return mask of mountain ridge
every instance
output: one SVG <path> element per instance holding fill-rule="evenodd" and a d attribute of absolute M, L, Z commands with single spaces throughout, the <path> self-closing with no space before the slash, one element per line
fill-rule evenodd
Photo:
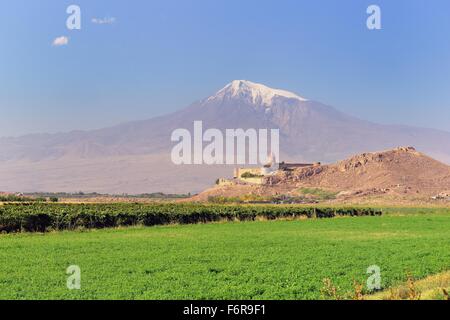
<path fill-rule="evenodd" d="M 271 88 L 248 81 L 238 80 L 232 82 L 212 95 L 173 113 L 145 120 L 132 121 L 105 128 L 87 131 L 75 131 L 58 134 L 41 134 L 12 138 L 0 138 L 0 190 L 22 191 L 30 185 L 36 186 L 31 191 L 56 191 L 53 186 L 69 191 L 118 191 L 119 186 L 110 186 L 115 181 L 123 181 L 122 176 L 117 172 L 99 174 L 118 160 L 137 166 L 145 166 L 139 159 L 150 158 L 157 162 L 147 164 L 152 170 L 141 168 L 141 172 L 146 172 L 148 182 L 143 182 L 138 173 L 140 169 L 123 166 L 119 170 L 130 171 L 128 178 L 130 182 L 121 190 L 128 193 L 161 192 L 197 192 L 212 184 L 217 177 L 231 175 L 232 167 L 211 168 L 200 170 L 189 167 L 175 168 L 170 162 L 170 155 L 173 144 L 170 139 L 173 130 L 181 128 L 192 130 L 194 121 L 202 121 L 204 129 L 215 128 L 222 130 L 231 128 L 280 129 L 280 151 L 282 160 L 331 163 L 357 153 L 394 148 L 400 145 L 412 145 L 440 161 L 450 163 L 450 133 L 445 131 L 407 126 L 378 124 L 348 115 L 332 107 L 313 100 L 308 100 L 292 92 Z M 174 182 L 182 178 L 192 182 L 192 189 L 174 190 Z M 68 163 L 68 171 L 58 176 L 50 171 L 54 165 L 60 167 Z M 89 160 L 102 170 L 80 170 L 78 162 L 89 166 Z M 165 181 L 167 185 L 161 182 L 156 190 L 153 181 Z"/>

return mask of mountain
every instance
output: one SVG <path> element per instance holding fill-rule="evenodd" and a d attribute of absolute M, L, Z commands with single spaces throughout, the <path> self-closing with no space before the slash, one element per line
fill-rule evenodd
<path fill-rule="evenodd" d="M 410 147 L 402 147 L 385 151 L 359 154 L 333 164 L 319 165 L 295 169 L 294 171 L 281 171 L 272 176 L 262 185 L 253 185 L 240 182 L 212 187 L 194 198 L 199 201 L 203 201 L 215 196 L 236 197 L 248 194 L 264 196 L 282 195 L 300 196 L 305 188 L 325 190 L 337 196 L 337 201 L 342 200 L 348 202 L 352 199 L 371 198 L 389 200 L 395 199 L 394 203 L 402 199 L 413 201 L 429 202 L 433 196 L 439 196 L 450 199 L 450 166 L 440 162 Z"/>
<path fill-rule="evenodd" d="M 158 191 L 171 192 L 197 192 L 212 184 L 217 176 L 230 176 L 233 168 L 225 166 L 177 166 L 171 163 L 170 154 L 174 144 L 170 140 L 172 131 L 181 127 L 192 131 L 194 121 L 203 120 L 203 129 L 214 128 L 223 130 L 229 128 L 257 129 L 270 128 L 280 129 L 280 149 L 283 160 L 330 163 L 360 152 L 393 148 L 400 145 L 412 145 L 441 161 L 450 162 L 450 132 L 405 126 L 383 125 L 361 120 L 343 113 L 330 106 L 304 98 L 296 94 L 243 80 L 235 80 L 213 95 L 177 112 L 148 120 L 130 122 L 107 128 L 89 131 L 79 131 L 57 134 L 42 134 L 0 139 L 0 190 L 11 191 L 90 191 L 114 193 L 137 193 Z"/>

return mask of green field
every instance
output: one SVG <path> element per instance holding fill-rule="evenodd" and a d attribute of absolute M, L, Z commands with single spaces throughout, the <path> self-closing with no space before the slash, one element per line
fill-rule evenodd
<path fill-rule="evenodd" d="M 418 279 L 450 269 L 450 215 L 447 209 L 434 214 L 432 210 L 401 210 L 401 215 L 390 214 L 379 217 L 351 217 L 286 221 L 267 221 L 139 227 L 85 231 L 67 231 L 38 234 L 25 233 L 0 235 L 0 299 L 235 299 L 309 299 L 320 298 L 324 278 L 330 278 L 342 293 L 352 292 L 354 280 L 365 284 L 367 267 L 377 265 L 381 268 L 382 284 L 385 288 L 404 282 L 409 272 Z M 67 290 L 66 285 L 66 267 L 77 264 L 81 269 L 81 290 Z"/>

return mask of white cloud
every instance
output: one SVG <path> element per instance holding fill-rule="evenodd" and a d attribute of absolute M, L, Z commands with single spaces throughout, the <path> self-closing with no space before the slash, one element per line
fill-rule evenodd
<path fill-rule="evenodd" d="M 116 22 L 116 18 L 114 17 L 105 17 L 103 18 L 94 18 L 90 21 L 95 24 L 101 24 L 99 25 L 106 24 L 114 24 Z"/>
<path fill-rule="evenodd" d="M 69 38 L 65 36 L 60 36 L 62 37 L 58 37 L 54 39 L 52 45 L 55 46 L 63 46 L 68 45 L 69 41 Z"/>

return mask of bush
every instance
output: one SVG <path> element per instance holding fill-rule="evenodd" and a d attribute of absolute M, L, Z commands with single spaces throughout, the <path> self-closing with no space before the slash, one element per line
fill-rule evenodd
<path fill-rule="evenodd" d="M 362 208 L 322 208 L 287 205 L 224 205 L 220 204 L 208 205 L 191 203 L 187 204 L 166 203 L 144 204 L 129 204 L 125 203 L 105 204 L 67 204 L 45 203 L 25 203 L 23 204 L 9 204 L 0 207 L 0 232 L 43 232 L 53 230 L 59 230 L 83 228 L 105 228 L 140 225 L 148 226 L 172 224 L 186 224 L 203 223 L 219 221 L 252 221 L 258 218 L 265 218 L 270 220 L 282 218 L 297 218 L 301 217 L 314 218 L 329 218 L 337 216 L 348 216 L 381 215 L 381 211 Z"/>
<path fill-rule="evenodd" d="M 262 175 L 260 175 L 254 174 L 250 172 L 246 172 L 242 174 L 241 177 L 242 178 L 260 178 L 264 176 Z"/>
<path fill-rule="evenodd" d="M 18 195 L 1 195 L 0 198 L 0 202 L 44 202 L 47 200 L 46 199 L 42 197 L 36 198 Z"/>
<path fill-rule="evenodd" d="M 319 200 L 332 200 L 336 198 L 337 192 L 333 192 L 324 190 L 319 188 L 301 188 L 300 191 L 303 195 L 310 195 L 318 199 Z"/>

